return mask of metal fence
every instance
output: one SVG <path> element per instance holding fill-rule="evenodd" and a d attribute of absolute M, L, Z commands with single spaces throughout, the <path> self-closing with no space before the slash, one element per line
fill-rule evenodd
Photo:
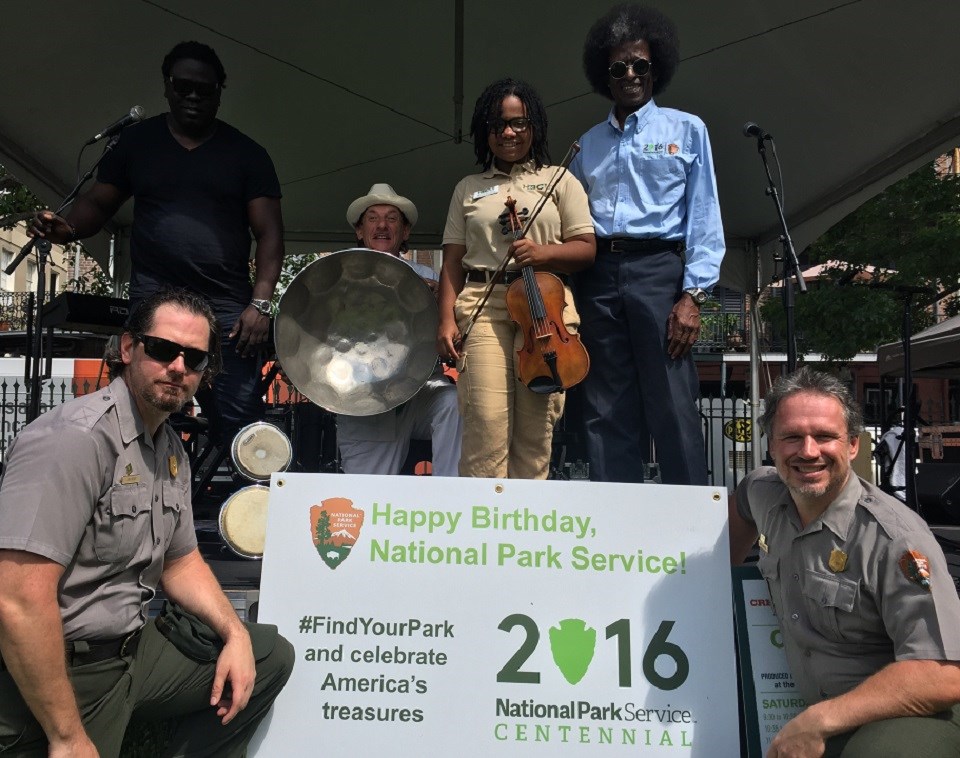
<path fill-rule="evenodd" d="M 733 489 L 752 467 L 751 450 L 756 438 L 752 423 L 749 399 L 725 397 L 721 398 L 703 398 L 700 402 L 700 412 L 705 442 L 705 452 L 711 485 Z M 27 390 L 22 380 L 7 378 L 0 381 L 0 459 L 1 461 L 14 437 L 26 423 Z M 84 382 L 79 388 L 67 378 L 46 382 L 42 390 L 41 413 L 71 398 L 91 392 L 98 388 L 91 383 Z M 278 381 L 270 386 L 268 411 L 275 414 L 285 409 L 300 408 L 308 404 L 302 403 L 303 397 L 291 387 Z M 317 420 L 304 418 L 303 424 L 317 424 Z M 765 443 L 761 442 L 763 454 L 766 450 Z M 310 430 L 303 428 L 308 437 Z"/>

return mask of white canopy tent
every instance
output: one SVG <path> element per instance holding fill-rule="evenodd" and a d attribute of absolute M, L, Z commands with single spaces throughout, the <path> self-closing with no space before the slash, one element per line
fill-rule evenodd
<path fill-rule="evenodd" d="M 955 316 L 913 335 L 910 348 L 911 370 L 912 377 L 956 378 L 960 377 L 960 316 Z M 881 375 L 904 376 L 904 352 L 902 340 L 881 345 L 876 353 Z"/>
<path fill-rule="evenodd" d="M 415 4 L 375 0 L 350 4 L 233 0 L 92 0 L 5 4 L 3 15 L 5 75 L 0 80 L 0 160 L 53 206 L 74 182 L 76 155 L 84 140 L 139 103 L 150 115 L 165 111 L 159 70 L 161 58 L 178 40 L 199 39 L 216 48 L 229 73 L 220 116 L 261 142 L 271 152 L 281 180 L 288 252 L 344 247 L 353 238 L 344 218 L 346 205 L 376 182 L 386 181 L 414 200 L 421 214 L 411 242 L 420 248 L 439 245 L 451 188 L 461 176 L 474 170 L 472 144 L 459 138 L 481 88 L 497 77 L 511 75 L 532 81 L 548 105 L 552 151 L 557 160 L 572 140 L 605 116 L 609 102 L 590 92 L 580 67 L 582 41 L 591 22 L 612 4 L 606 0 L 531 0 L 511 6 L 467 0 L 422 0 Z M 666 8 L 680 27 L 683 63 L 672 85 L 657 102 L 700 114 L 711 131 L 729 250 L 721 282 L 748 292 L 756 291 L 758 255 L 767 279 L 779 231 L 754 142 L 741 136 L 742 123 L 752 119 L 774 134 L 784 168 L 787 218 L 798 250 L 887 184 L 958 142 L 960 105 L 949 86 L 960 67 L 960 47 L 949 40 L 960 23 L 960 4 L 935 0 L 813 0 L 800 4 L 787 0 L 676 0 Z M 132 213 L 128 206 L 116 219 L 121 274 L 126 268 L 126 232 Z M 90 247 L 104 261 L 106 245 L 102 239 Z"/>

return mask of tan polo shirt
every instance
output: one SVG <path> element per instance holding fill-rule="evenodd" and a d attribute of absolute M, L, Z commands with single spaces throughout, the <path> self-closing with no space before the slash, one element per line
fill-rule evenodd
<path fill-rule="evenodd" d="M 467 249 L 461 265 L 470 269 L 494 270 L 499 266 L 514 239 L 505 220 L 505 202 L 509 196 L 516 200 L 520 221 L 523 225 L 545 192 L 557 169 L 549 165 L 535 171 L 533 161 L 514 165 L 510 174 L 505 174 L 492 166 L 487 172 L 467 176 L 458 183 L 452 195 L 443 236 L 443 244 L 464 245 Z M 566 171 L 526 236 L 538 244 L 559 244 L 574 236 L 594 232 L 586 194 L 581 184 Z M 517 265 L 511 264 L 507 270 L 517 270 Z"/>
<path fill-rule="evenodd" d="M 137 629 L 147 620 L 147 605 L 155 593 L 165 560 L 184 556 L 197 546 L 191 507 L 189 463 L 176 433 L 164 423 L 154 439 L 148 435 L 125 382 L 119 378 L 101 391 L 70 401 L 40 416 L 17 436 L 8 453 L 6 469 L 0 484 L 0 548 L 25 551 L 43 556 L 65 566 L 59 596 L 66 641 L 117 638 Z"/>
<path fill-rule="evenodd" d="M 852 474 L 842 491 L 821 517 L 802 529 L 792 497 L 773 467 L 764 467 L 751 472 L 737 488 L 736 498 L 739 514 L 756 525 L 762 537 L 759 568 L 766 580 L 783 635 L 790 668 L 808 704 L 849 691 L 872 674 L 895 660 L 922 659 L 960 661 L 960 602 L 941 549 L 924 521 L 905 505 Z M 908 561 L 900 561 L 911 552 L 926 558 L 930 573 L 929 589 L 916 580 Z"/>

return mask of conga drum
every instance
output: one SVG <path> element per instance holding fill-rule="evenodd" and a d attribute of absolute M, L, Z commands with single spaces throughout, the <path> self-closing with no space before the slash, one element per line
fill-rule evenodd
<path fill-rule="evenodd" d="M 278 427 L 266 422 L 256 422 L 241 429 L 234 438 L 231 447 L 231 457 L 237 471 L 246 479 L 256 482 L 268 482 L 272 473 L 286 471 L 292 460 L 292 446 L 290 440 Z"/>
<path fill-rule="evenodd" d="M 269 488 L 261 485 L 250 485 L 239 490 L 229 497 L 220 510 L 218 522 L 220 534 L 227 547 L 238 556 L 248 559 L 259 560 L 263 556 L 267 523 L 267 512 Z"/>

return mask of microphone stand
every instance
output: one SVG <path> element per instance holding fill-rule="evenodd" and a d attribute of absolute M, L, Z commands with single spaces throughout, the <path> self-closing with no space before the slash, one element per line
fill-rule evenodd
<path fill-rule="evenodd" d="M 773 138 L 762 134 L 757 136 L 757 150 L 761 157 L 767 178 L 768 186 L 765 192 L 774 202 L 781 229 L 780 241 L 782 246 L 784 264 L 782 297 L 786 319 L 787 357 L 787 372 L 792 372 L 796 369 L 797 361 L 795 333 L 794 299 L 793 284 L 791 277 L 795 278 L 800 293 L 805 294 L 807 289 L 803 279 L 779 195 L 771 174 L 766 154 L 765 143 L 766 138 Z"/>
<path fill-rule="evenodd" d="M 911 351 L 912 347 L 912 300 L 915 295 L 936 295 L 936 291 L 929 287 L 888 284 L 877 282 L 869 286 L 892 291 L 903 302 L 902 330 L 901 335 L 903 355 L 904 396 L 903 429 L 900 453 L 904 454 L 905 487 L 904 492 L 906 505 L 922 516 L 922 508 L 916 496 L 916 411 L 913 384 Z M 935 297 L 929 304 L 935 302 L 941 297 Z"/>
<path fill-rule="evenodd" d="M 49 354 L 46 370 L 41 372 L 41 362 L 43 358 L 43 308 L 46 295 L 46 267 L 50 256 L 51 244 L 47 239 L 32 237 L 21 249 L 17 256 L 4 270 L 4 274 L 11 275 L 25 258 L 35 249 L 37 253 L 37 279 L 35 299 L 31 306 L 28 298 L 27 351 L 26 349 L 24 380 L 28 388 L 28 400 L 26 412 L 26 423 L 34 420 L 40 415 L 41 383 L 50 376 L 52 353 L 52 341 L 48 348 Z M 109 140 L 99 158 L 84 174 L 56 210 L 54 215 L 59 215 L 74 201 L 82 187 L 93 175 L 95 171 L 105 157 L 116 145 L 119 138 L 119 133 Z"/>

